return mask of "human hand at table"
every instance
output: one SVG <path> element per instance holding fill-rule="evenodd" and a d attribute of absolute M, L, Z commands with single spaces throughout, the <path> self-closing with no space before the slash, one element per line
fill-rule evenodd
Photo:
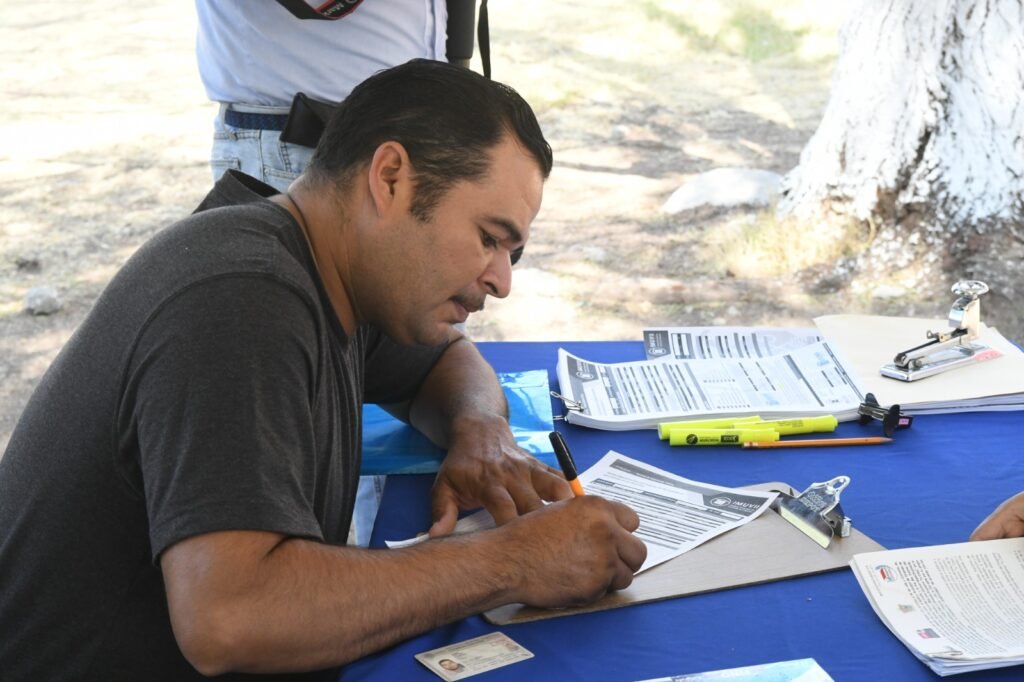
<path fill-rule="evenodd" d="M 539 607 L 554 608 L 590 603 L 610 591 L 628 588 L 647 555 L 647 548 L 633 532 L 640 526 L 637 514 L 625 505 L 596 496 L 583 496 L 553 504 L 517 519 L 496 531 L 503 537 L 496 558 L 500 563 L 499 574 L 518 576 L 518 584 L 512 588 L 512 601 Z"/>
<path fill-rule="evenodd" d="M 572 493 L 561 472 L 544 464 L 518 446 L 505 419 L 495 416 L 477 416 L 461 420 L 452 428 L 449 450 L 439 469 L 432 491 L 432 525 L 428 533 L 433 537 L 447 535 L 454 529 L 460 510 L 485 507 L 499 526 L 521 515 L 543 507 L 545 501 L 555 501 L 570 498 Z"/>
<path fill-rule="evenodd" d="M 1003 502 L 978 526 L 970 536 L 970 540 L 975 541 L 1024 536 L 1024 493 L 1020 493 Z"/>

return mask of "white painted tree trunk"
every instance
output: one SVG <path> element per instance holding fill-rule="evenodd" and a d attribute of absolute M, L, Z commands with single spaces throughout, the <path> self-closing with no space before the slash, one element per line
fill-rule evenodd
<path fill-rule="evenodd" d="M 840 50 L 829 103 L 819 128 L 802 153 L 799 166 L 784 178 L 779 213 L 804 217 L 844 214 L 888 228 L 883 236 L 905 244 L 908 233 L 915 232 L 914 240 L 937 245 L 971 230 L 978 232 L 1019 227 L 1024 208 L 1024 8 L 1021 0 L 865 0 L 854 7 L 840 34 Z"/>

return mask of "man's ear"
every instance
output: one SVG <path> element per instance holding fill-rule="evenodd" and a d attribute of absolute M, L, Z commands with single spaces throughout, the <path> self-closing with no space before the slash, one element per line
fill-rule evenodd
<path fill-rule="evenodd" d="M 412 194 L 413 173 L 409 156 L 403 145 L 393 140 L 381 144 L 374 153 L 368 171 L 370 193 L 379 216 L 383 216 L 396 209 L 407 210 Z"/>

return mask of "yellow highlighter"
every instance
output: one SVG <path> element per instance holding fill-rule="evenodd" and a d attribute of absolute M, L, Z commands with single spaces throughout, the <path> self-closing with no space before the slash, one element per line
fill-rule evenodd
<path fill-rule="evenodd" d="M 714 419 L 670 422 L 662 423 L 658 426 L 660 440 L 668 440 L 672 429 L 714 429 L 729 428 L 736 424 L 742 424 L 752 422 L 761 422 L 761 416 L 747 416 L 743 417 L 727 417 Z"/>
<path fill-rule="evenodd" d="M 779 440 L 779 433 L 773 429 L 769 428 L 760 429 L 756 428 L 742 428 L 740 429 L 671 429 L 669 436 L 669 443 L 673 446 L 731 445 L 741 444 L 751 442 L 770 442 Z"/>
<path fill-rule="evenodd" d="M 828 415 L 813 417 L 800 417 L 767 421 L 763 421 L 743 425 L 744 428 L 755 428 L 768 427 L 774 429 L 781 435 L 787 435 L 832 432 L 836 429 L 838 422 L 835 416 Z"/>

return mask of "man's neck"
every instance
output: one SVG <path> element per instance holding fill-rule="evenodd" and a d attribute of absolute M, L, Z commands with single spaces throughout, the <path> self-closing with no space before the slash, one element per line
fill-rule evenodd
<path fill-rule="evenodd" d="M 345 256 L 345 247 L 342 241 L 341 219 L 336 218 L 332 221 L 326 221 L 321 200 L 293 185 L 287 192 L 273 196 L 269 200 L 286 208 L 302 230 L 329 300 L 345 332 L 351 335 L 358 325 L 347 287 L 342 275 L 344 264 L 338 262 Z"/>

